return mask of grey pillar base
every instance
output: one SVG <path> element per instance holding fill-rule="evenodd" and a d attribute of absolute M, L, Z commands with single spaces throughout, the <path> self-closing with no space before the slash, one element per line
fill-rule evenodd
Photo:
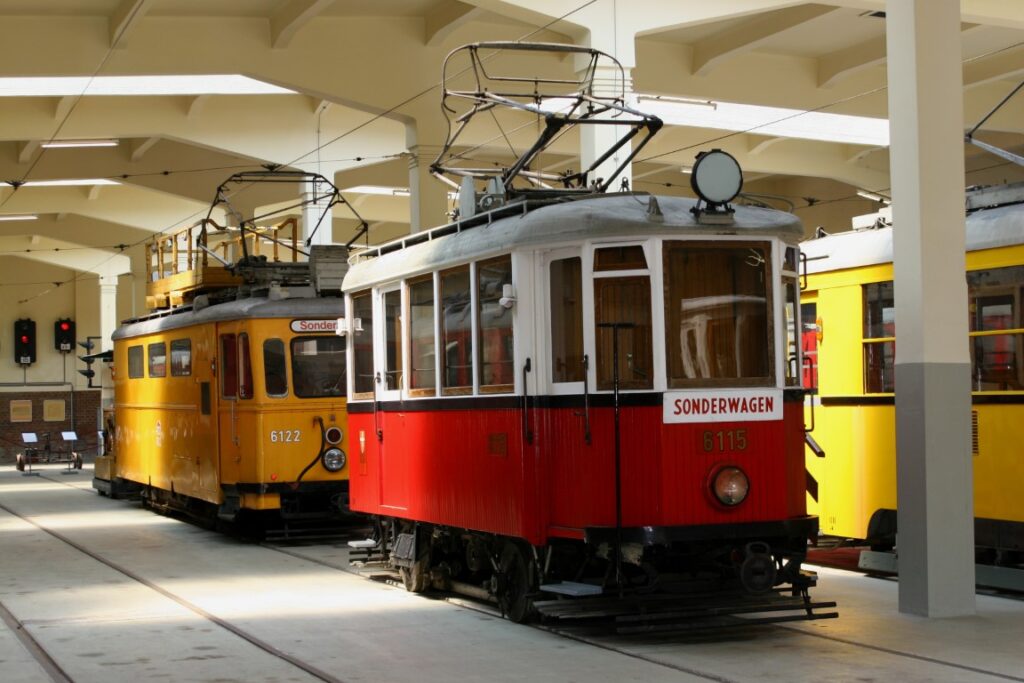
<path fill-rule="evenodd" d="M 899 584 L 899 608 L 901 612 L 935 617 L 968 615 L 976 612 L 975 594 L 973 508 L 973 467 L 971 449 L 970 363 L 906 363 L 896 365 L 896 413 L 900 575 Z"/>

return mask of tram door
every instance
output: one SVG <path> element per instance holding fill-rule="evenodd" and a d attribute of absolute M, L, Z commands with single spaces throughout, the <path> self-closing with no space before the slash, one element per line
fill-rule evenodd
<path fill-rule="evenodd" d="M 215 499 L 220 490 L 218 446 L 216 379 L 213 360 L 216 356 L 216 337 L 212 326 L 206 325 L 201 327 L 193 339 L 189 361 L 191 374 L 195 383 L 194 391 L 198 394 L 199 411 L 195 450 L 198 461 L 199 489 L 208 497 Z M 171 353 L 172 363 L 176 362 L 174 345 L 172 341 Z"/>
<path fill-rule="evenodd" d="M 217 334 L 217 410 L 221 479 L 223 483 L 235 483 L 243 480 L 242 444 L 243 434 L 242 415 L 247 403 L 251 403 L 252 393 L 252 378 L 248 335 L 244 332 L 240 323 L 233 322 L 218 325 Z"/>
<path fill-rule="evenodd" d="M 376 374 L 375 378 L 378 401 L 395 402 L 400 400 L 405 383 L 402 331 L 403 321 L 402 288 L 393 287 L 377 293 L 381 325 L 379 331 Z M 407 454 L 416 450 L 407 446 L 406 416 L 404 412 L 388 410 L 381 413 L 381 426 L 384 436 L 379 446 L 380 459 L 381 505 L 403 510 L 408 509 L 410 484 L 413 468 L 407 458 Z"/>

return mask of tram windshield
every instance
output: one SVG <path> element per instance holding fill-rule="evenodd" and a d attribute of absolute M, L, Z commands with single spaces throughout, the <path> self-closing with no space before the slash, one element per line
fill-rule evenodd
<path fill-rule="evenodd" d="M 345 374 L 346 370 L 345 339 L 335 336 L 296 337 L 291 340 L 292 373 L 295 396 L 303 398 L 331 397 L 344 395 L 346 383 Z"/>
<path fill-rule="evenodd" d="M 770 294 L 769 245 L 761 243 L 737 243 L 668 241 L 664 246 L 666 341 L 669 387 L 764 385 L 772 383 L 773 339 L 769 304 Z"/>

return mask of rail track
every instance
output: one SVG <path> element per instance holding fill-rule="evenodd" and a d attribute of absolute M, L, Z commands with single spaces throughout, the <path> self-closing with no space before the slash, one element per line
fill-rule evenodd
<path fill-rule="evenodd" d="M 47 527 L 0 502 L 0 509 L 22 520 L 63 543 L 157 593 L 172 600 L 215 626 L 240 638 L 262 651 L 285 662 L 315 679 L 329 683 L 344 683 L 343 679 L 283 651 L 235 624 L 211 613 L 190 601 L 85 547 L 55 530 Z M 637 651 L 634 647 L 644 635 L 609 637 L 606 630 L 546 623 L 535 623 L 525 626 L 628 658 L 717 683 L 741 683 L 739 680 L 697 667 L 684 665 L 650 653 Z M 950 681 L 970 675 L 981 675 L 992 679 L 1024 683 L 1024 676 L 1016 676 L 905 651 L 781 624 L 762 626 L 749 626 L 749 633 L 730 632 L 730 638 L 751 636 L 761 629 L 782 629 L 797 637 L 820 639 L 860 649 L 866 652 L 880 653 L 939 666 L 949 670 Z M 319 540 L 296 540 L 288 541 L 263 541 L 261 547 L 340 572 L 366 577 L 404 590 L 398 574 L 382 568 L 361 570 L 344 561 L 317 556 L 316 549 L 325 547 Z M 76 683 L 56 662 L 51 654 L 23 628 L 16 618 L 0 602 L 0 618 L 18 637 L 26 648 L 55 683 Z M 427 594 L 424 599 L 442 600 L 458 607 L 495 618 L 502 618 L 499 609 L 491 604 L 450 594 Z M 701 633 L 673 634 L 672 639 L 704 641 L 716 636 Z M 42 475 L 44 479 L 87 493 L 92 492 L 66 480 Z M 347 538 L 363 537 L 353 528 Z M 337 542 L 347 540 L 342 535 L 330 545 L 337 548 Z M 658 638 L 663 643 L 666 635 Z"/>

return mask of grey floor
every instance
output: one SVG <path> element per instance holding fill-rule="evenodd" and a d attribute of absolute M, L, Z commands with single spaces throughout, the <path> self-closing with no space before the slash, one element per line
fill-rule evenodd
<path fill-rule="evenodd" d="M 48 681 L 345 681 L 579 681 L 767 681 L 899 681 L 1024 681 L 1024 601 L 978 596 L 978 616 L 938 621 L 898 614 L 896 583 L 823 568 L 815 597 L 839 602 L 840 619 L 752 629 L 716 639 L 594 637 L 578 640 L 501 620 L 483 610 L 448 601 L 426 599 L 343 571 L 348 551 L 335 544 L 295 547 L 286 552 L 236 541 L 141 509 L 135 504 L 98 497 L 90 488 L 91 470 L 68 476 L 51 467 L 40 477 L 24 477 L 9 467 L 0 469 L 0 679 L 5 683 Z"/>

